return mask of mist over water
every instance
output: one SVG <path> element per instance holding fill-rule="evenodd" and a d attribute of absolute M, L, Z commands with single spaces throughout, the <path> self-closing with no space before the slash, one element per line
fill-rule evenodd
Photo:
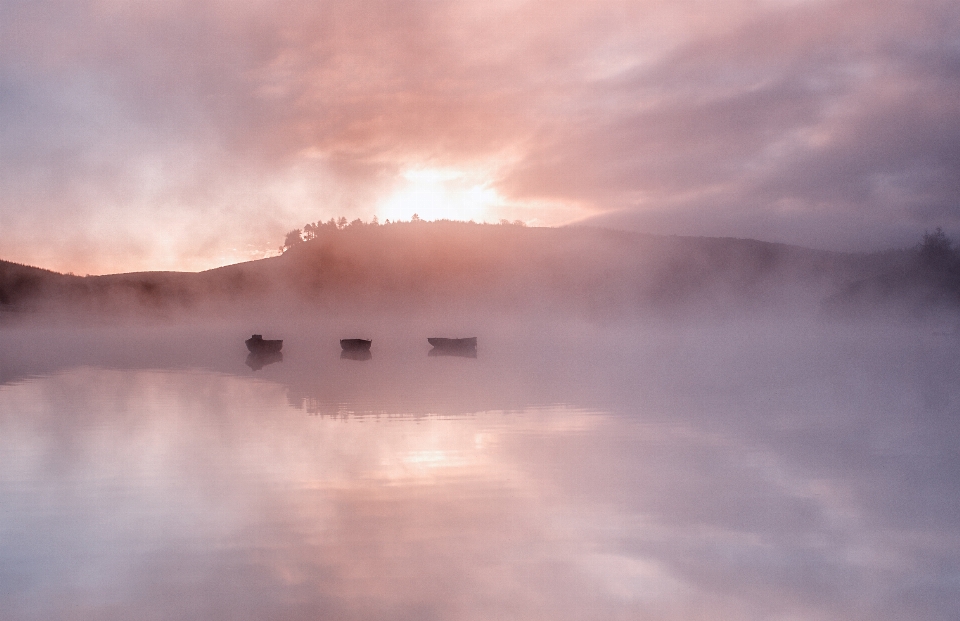
<path fill-rule="evenodd" d="M 632 621 L 957 621 L 960 598 L 960 247 L 949 237 L 960 231 L 960 2 L 944 0 L 472 2 L 332 0 L 140 2 L 0 0 L 0 620 Z M 431 338 L 477 338 L 475 347 L 429 344 Z"/>
<path fill-rule="evenodd" d="M 957 336 L 948 322 L 843 321 L 802 318 L 683 320 L 656 318 L 601 322 L 453 316 L 402 320 L 335 318 L 287 323 L 10 329 L 0 332 L 0 602 L 6 618 L 457 619 L 692 619 L 953 619 L 960 581 L 960 435 Z M 284 340 L 283 360 L 253 372 L 242 341 L 254 332 Z M 427 336 L 478 336 L 477 358 L 430 356 Z M 373 338 L 370 360 L 340 359 L 339 338 Z"/>

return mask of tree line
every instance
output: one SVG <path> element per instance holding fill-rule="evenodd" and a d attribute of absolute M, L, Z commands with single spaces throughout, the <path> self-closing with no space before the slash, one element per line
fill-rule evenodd
<path fill-rule="evenodd" d="M 382 224 L 375 214 L 370 222 L 365 222 L 358 218 L 350 221 L 345 217 L 331 218 L 326 222 L 319 220 L 314 223 L 308 223 L 301 228 L 291 230 L 285 236 L 283 244 L 279 248 L 279 252 L 283 253 L 293 247 L 319 237 L 322 233 L 342 231 L 348 228 L 357 228 L 383 226 L 402 222 L 398 220 L 392 223 L 388 218 Z M 518 226 L 525 227 L 526 223 L 521 220 L 510 221 L 505 219 L 500 219 L 499 225 L 508 226 Z M 415 212 L 411 218 L 410 222 L 415 223 L 425 222 Z"/>

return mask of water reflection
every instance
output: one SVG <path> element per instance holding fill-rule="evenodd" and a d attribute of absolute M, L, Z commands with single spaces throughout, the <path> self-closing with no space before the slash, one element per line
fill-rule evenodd
<path fill-rule="evenodd" d="M 372 359 L 372 354 L 369 350 L 359 349 L 343 349 L 340 354 L 340 358 L 343 359 L 359 361 L 367 361 Z"/>
<path fill-rule="evenodd" d="M 449 356 L 469 358 L 477 358 L 477 343 L 478 339 L 476 337 L 456 338 L 450 338 L 434 337 L 427 339 L 432 348 L 428 353 L 429 356 Z"/>
<path fill-rule="evenodd" d="M 950 343 L 921 346 L 909 334 L 869 342 L 805 334 L 804 347 L 782 347 L 774 336 L 750 336 L 759 347 L 734 350 L 744 335 L 702 334 L 627 340 L 621 332 L 608 337 L 631 347 L 593 349 L 577 344 L 517 348 L 486 341 L 482 360 L 439 364 L 387 342 L 368 365 L 339 364 L 330 351 L 288 339 L 288 360 L 250 378 L 234 349 L 213 369 L 198 368 L 206 346 L 182 368 L 130 364 L 70 366 L 0 387 L 0 604 L 5 619 L 89 618 L 374 619 L 748 619 L 951 619 L 955 613 L 960 557 L 960 498 L 957 358 Z M 338 416 L 303 416 L 311 408 Z"/>
<path fill-rule="evenodd" d="M 439 347 L 434 347 L 429 350 L 428 355 L 432 357 L 439 356 L 447 356 L 467 358 L 477 358 L 477 351 L 476 347 L 459 347 L 455 348 Z"/>
<path fill-rule="evenodd" d="M 273 352 L 266 351 L 262 352 L 252 352 L 246 357 L 245 364 L 253 370 L 257 371 L 268 365 L 283 361 L 283 353 L 278 351 Z"/>

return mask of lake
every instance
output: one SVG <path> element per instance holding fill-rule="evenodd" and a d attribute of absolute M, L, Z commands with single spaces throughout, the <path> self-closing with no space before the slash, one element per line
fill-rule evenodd
<path fill-rule="evenodd" d="M 361 329 L 349 323 L 278 326 L 25 328 L 0 330 L 0 608 L 3 619 L 339 619 L 348 620 L 811 619 L 955 619 L 960 588 L 960 337 L 927 324 L 729 321 L 676 323 L 490 322 L 479 328 L 452 326 L 439 336 L 480 336 L 477 358 L 428 356 L 426 321 Z M 242 341 L 254 330 L 285 340 L 283 361 L 251 371 Z M 342 336 L 373 337 L 372 360 L 343 360 L 336 340 Z"/>

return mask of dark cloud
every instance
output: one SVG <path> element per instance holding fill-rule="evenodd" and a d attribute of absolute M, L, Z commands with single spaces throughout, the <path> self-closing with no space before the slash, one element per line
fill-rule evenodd
<path fill-rule="evenodd" d="M 648 113 L 637 118 L 634 132 L 644 136 L 648 124 L 669 132 L 669 139 L 651 141 L 663 149 L 665 157 L 657 161 L 665 174 L 652 182 L 646 175 L 658 169 L 644 160 L 633 166 L 629 157 L 645 150 L 624 148 L 604 159 L 620 162 L 622 183 L 613 182 L 613 191 L 633 184 L 641 196 L 632 202 L 626 194 L 619 213 L 597 221 L 688 233 L 758 235 L 773 239 L 849 249 L 911 242 L 921 229 L 940 223 L 954 229 L 960 227 L 958 172 L 960 105 L 960 73 L 954 71 L 958 37 L 956 8 L 933 4 L 845 3 L 828 6 L 819 5 L 769 16 L 714 40 L 697 42 L 631 85 L 638 93 L 650 84 L 668 102 L 655 108 L 653 115 L 674 114 L 677 122 L 652 121 Z M 607 132 L 595 132 L 605 149 L 616 143 L 603 139 Z M 725 224 L 696 227 L 695 220 Z M 619 136 L 631 136 L 629 122 Z"/>
<path fill-rule="evenodd" d="M 960 15 L 954 3 L 929 0 L 778 2 L 738 0 L 670 3 L 607 0 L 589 3 L 409 1 L 160 2 L 147 5 L 114 1 L 0 1 L 0 221 L 5 257 L 66 269 L 201 267 L 272 250 L 285 229 L 334 214 L 369 217 L 407 168 L 486 169 L 506 208 L 554 225 L 580 215 L 616 211 L 647 222 L 653 212 L 681 233 L 710 233 L 687 224 L 708 213 L 747 235 L 755 218 L 774 216 L 787 207 L 807 220 L 810 243 L 832 245 L 829 223 L 818 237 L 816 223 L 824 212 L 869 223 L 877 234 L 859 244 L 896 242 L 902 232 L 940 224 L 959 229 L 957 167 L 960 141 Z M 113 243 L 128 247 L 116 258 L 95 260 Z M 772 237 L 798 237 L 786 222 Z"/>

